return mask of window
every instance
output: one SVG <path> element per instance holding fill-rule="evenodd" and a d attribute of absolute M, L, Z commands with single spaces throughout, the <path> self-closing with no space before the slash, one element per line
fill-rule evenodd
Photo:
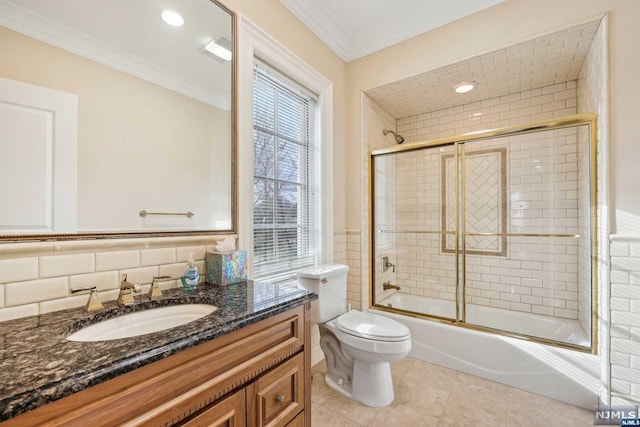
<path fill-rule="evenodd" d="M 254 159 L 253 196 L 253 278 L 258 279 L 268 278 L 274 280 L 289 278 L 296 270 L 316 264 L 319 254 L 319 205 L 316 199 L 314 187 L 315 163 L 314 150 L 314 109 L 316 98 L 298 85 L 259 61 L 254 67 L 253 118 L 253 155 Z"/>

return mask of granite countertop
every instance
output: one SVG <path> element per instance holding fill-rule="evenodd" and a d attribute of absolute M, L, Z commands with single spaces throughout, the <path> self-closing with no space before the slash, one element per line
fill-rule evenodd
<path fill-rule="evenodd" d="M 175 289 L 165 290 L 162 298 L 152 301 L 146 296 L 136 297 L 136 305 L 123 308 L 117 307 L 114 301 L 104 303 L 105 309 L 88 314 L 82 307 L 8 321 L 0 322 L 0 422 L 158 360 L 316 299 L 316 295 L 308 291 L 260 282 L 247 281 L 231 285 L 221 286 L 202 284 L 194 292 Z M 210 314 L 190 323 L 163 331 L 129 338 L 92 342 L 71 342 L 65 337 L 89 324 L 121 314 L 155 307 L 187 303 L 213 304 L 219 308 Z"/>

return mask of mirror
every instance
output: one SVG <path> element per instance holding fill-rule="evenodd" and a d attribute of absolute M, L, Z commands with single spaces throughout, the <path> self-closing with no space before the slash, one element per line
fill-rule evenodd
<path fill-rule="evenodd" d="M 3 51 L 0 73 L 0 240 L 75 238 L 82 236 L 116 236 L 235 232 L 235 14 L 213 0 L 47 0 L 0 0 L 0 45 Z M 184 22 L 180 27 L 167 24 L 161 17 L 164 10 L 178 11 Z"/>

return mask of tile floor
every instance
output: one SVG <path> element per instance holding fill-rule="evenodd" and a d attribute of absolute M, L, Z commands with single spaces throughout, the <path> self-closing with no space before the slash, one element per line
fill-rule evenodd
<path fill-rule="evenodd" d="M 382 408 L 371 408 L 350 400 L 330 389 L 325 383 L 326 363 L 322 362 L 312 368 L 312 427 L 368 426 L 373 427 L 414 427 L 418 426 L 433 427 L 445 426 L 468 427 L 474 426 L 493 427 L 543 427 L 552 426 L 575 427 L 593 426 L 592 411 L 584 409 L 494 382 L 411 358 L 407 357 L 391 365 L 396 399 L 390 406 Z"/>

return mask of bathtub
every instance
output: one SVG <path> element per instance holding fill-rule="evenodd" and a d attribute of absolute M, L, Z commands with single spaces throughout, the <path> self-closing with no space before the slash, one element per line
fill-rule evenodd
<path fill-rule="evenodd" d="M 524 340 L 397 314 L 371 308 L 369 311 L 395 319 L 406 325 L 411 331 L 413 347 L 409 355 L 415 358 L 512 386 L 589 409 L 598 404 L 599 380 L 598 356 Z M 435 299 L 397 293 L 380 302 L 381 306 L 390 304 L 395 308 L 402 308 L 418 312 L 424 311 L 424 307 L 431 307 L 429 313 L 450 317 L 455 307 L 453 302 L 437 305 L 446 302 Z M 523 316 L 528 317 L 533 315 L 503 310 L 497 316 L 495 308 L 472 306 L 467 306 L 467 321 L 486 321 L 483 325 L 507 315 L 512 316 L 506 319 L 512 327 Z M 541 326 L 528 322 L 522 329 L 533 333 L 537 327 L 547 332 L 555 330 L 558 335 L 556 339 L 564 340 L 568 337 L 580 342 L 581 338 L 570 321 L 552 325 L 548 323 Z"/>
<path fill-rule="evenodd" d="M 589 347 L 589 338 L 577 320 L 559 318 L 531 313 L 527 313 L 472 304 L 467 304 L 466 311 L 466 319 L 467 323 L 551 340 Z M 379 303 L 382 305 L 405 310 L 448 318 L 455 318 L 455 302 L 446 300 L 405 294 L 396 292 Z"/>

